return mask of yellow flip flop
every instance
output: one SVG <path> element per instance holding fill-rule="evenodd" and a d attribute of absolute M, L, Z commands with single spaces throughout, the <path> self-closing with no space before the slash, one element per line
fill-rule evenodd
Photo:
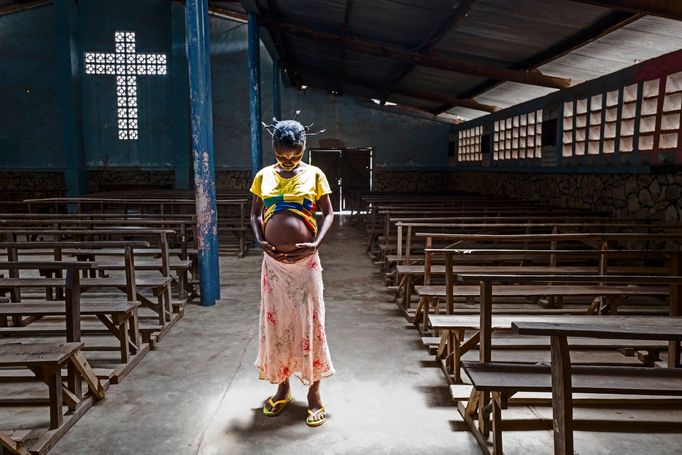
<path fill-rule="evenodd" d="M 263 408 L 263 412 L 266 416 L 273 417 L 279 415 L 283 411 L 287 404 L 294 400 L 294 399 L 291 393 L 284 399 L 276 401 L 276 402 L 272 400 L 272 397 L 268 398 L 267 403 Z M 267 408 L 267 404 L 269 404 L 271 408 L 269 411 Z M 278 405 L 282 404 L 278 410 L 276 410 Z"/>
<path fill-rule="evenodd" d="M 325 408 L 321 408 L 314 412 L 310 409 L 307 410 L 309 414 L 308 418 L 307 416 L 305 423 L 306 422 L 307 426 L 312 427 L 317 427 L 321 425 L 325 422 L 327 417 L 325 413 L 324 417 L 318 420 L 312 420 L 322 412 L 325 412 Z"/>

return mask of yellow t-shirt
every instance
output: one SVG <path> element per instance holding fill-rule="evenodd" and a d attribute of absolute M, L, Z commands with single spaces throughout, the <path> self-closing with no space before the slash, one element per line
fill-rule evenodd
<path fill-rule="evenodd" d="M 300 216 L 315 235 L 317 234 L 317 226 L 315 215 L 317 201 L 324 195 L 332 192 L 325 175 L 317 166 L 308 165 L 301 172 L 290 178 L 281 177 L 275 170 L 275 165 L 271 165 L 260 170 L 255 177 L 250 190 L 255 195 L 262 199 L 264 204 L 264 226 L 274 214 L 284 210 L 288 210 Z"/>

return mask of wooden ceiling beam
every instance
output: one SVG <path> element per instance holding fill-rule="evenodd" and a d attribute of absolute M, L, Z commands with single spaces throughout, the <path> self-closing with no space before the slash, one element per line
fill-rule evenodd
<path fill-rule="evenodd" d="M 343 82 L 353 85 L 372 90 L 381 93 L 384 88 L 383 84 L 335 71 L 324 70 L 320 68 L 304 65 L 296 65 L 293 69 L 303 77 L 307 74 L 311 76 L 322 78 L 330 82 L 330 86 L 336 89 L 343 86 Z M 402 87 L 397 87 L 393 94 L 412 98 L 430 101 L 440 103 L 446 103 L 490 113 L 499 110 L 496 106 L 482 104 L 470 99 L 460 99 L 456 97 Z"/>
<path fill-rule="evenodd" d="M 0 16 L 3 16 L 21 12 L 35 8 L 46 6 L 54 2 L 51 0 L 39 0 L 37 1 L 33 1 L 13 4 L 0 8 Z"/>
<path fill-rule="evenodd" d="M 584 3 L 602 7 L 621 11 L 625 11 L 647 15 L 663 17 L 676 20 L 682 20 L 682 1 L 678 0 L 570 0 L 574 2 Z"/>
<path fill-rule="evenodd" d="M 286 21 L 276 21 L 270 18 L 260 18 L 260 24 L 268 29 L 282 31 L 300 38 L 316 42 L 322 42 L 346 46 L 348 50 L 391 60 L 398 60 L 452 72 L 480 76 L 503 81 L 511 81 L 531 85 L 542 86 L 561 89 L 571 86 L 571 81 L 567 79 L 543 75 L 538 71 L 520 71 L 484 65 L 414 52 L 363 40 L 350 36 L 345 36 L 321 31 L 302 26 Z"/>
<path fill-rule="evenodd" d="M 354 0 L 346 0 L 344 19 L 344 22 L 342 28 L 342 34 L 345 36 L 350 36 L 350 18 L 352 11 Z M 345 45 L 342 49 L 341 57 L 337 66 L 341 72 L 342 71 L 346 55 L 346 49 Z"/>
<path fill-rule="evenodd" d="M 291 66 L 296 64 L 294 59 L 289 50 L 289 46 L 285 35 L 278 31 L 275 31 L 273 38 L 274 43 L 280 56 L 280 67 L 286 70 L 286 73 L 293 86 L 300 86 L 300 81 L 288 71 Z M 276 0 L 267 0 L 268 9 L 272 18 L 276 21 L 281 21 L 281 17 L 279 11 Z M 259 25 L 263 26 L 259 19 Z"/>
<path fill-rule="evenodd" d="M 616 11 L 609 14 L 590 26 L 570 36 L 556 44 L 529 58 L 515 64 L 510 68 L 520 70 L 537 68 L 545 64 L 555 60 L 635 21 L 644 16 L 639 14 L 620 11 Z M 501 82 L 494 80 L 488 80 L 464 92 L 459 94 L 459 97 L 466 98 L 472 98 L 481 94 L 499 85 Z M 435 112 L 443 112 L 448 110 L 455 106 L 444 105 Z"/>
<path fill-rule="evenodd" d="M 468 14 L 476 0 L 462 0 L 452 10 L 448 16 L 429 36 L 419 47 L 416 51 L 421 54 L 427 54 L 453 29 L 461 23 Z M 399 67 L 392 72 L 399 72 L 390 82 L 389 85 L 381 99 L 383 100 L 388 98 L 395 87 L 416 68 L 416 64 L 412 62 L 402 67 L 402 72 Z"/>

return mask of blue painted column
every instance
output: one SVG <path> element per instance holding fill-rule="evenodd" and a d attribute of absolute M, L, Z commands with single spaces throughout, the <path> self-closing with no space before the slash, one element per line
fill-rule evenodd
<path fill-rule="evenodd" d="M 72 197 L 79 196 L 87 193 L 88 189 L 81 107 L 80 72 L 81 68 L 76 29 L 76 18 L 77 12 L 74 0 L 55 0 L 55 14 L 57 33 L 57 43 L 59 78 L 59 96 L 61 116 L 62 145 L 66 166 L 64 177 L 67 196 Z"/>
<path fill-rule="evenodd" d="M 250 112 L 251 134 L 252 176 L 255 176 L 259 170 L 263 167 L 263 162 L 261 138 L 261 103 L 260 94 L 261 90 L 260 83 L 260 47 L 257 14 L 253 13 L 248 13 L 248 56 L 249 78 L 249 98 Z"/>
<path fill-rule="evenodd" d="M 197 255 L 200 276 L 201 306 L 212 306 L 220 296 L 220 278 L 218 258 L 217 213 L 215 183 L 212 118 L 211 81 L 207 0 L 187 0 L 186 5 L 187 42 L 190 94 L 192 146 L 194 170 L 197 228 Z"/>
<path fill-rule="evenodd" d="M 273 75 L 272 73 L 273 81 L 273 115 L 279 120 L 281 120 L 281 87 L 280 68 L 280 64 L 279 59 L 275 57 L 272 62 L 273 67 Z"/>

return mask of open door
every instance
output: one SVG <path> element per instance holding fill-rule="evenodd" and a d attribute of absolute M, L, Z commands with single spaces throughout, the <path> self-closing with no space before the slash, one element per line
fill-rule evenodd
<path fill-rule="evenodd" d="M 320 168 L 326 175 L 333 193 L 332 202 L 335 210 L 358 210 L 360 206 L 359 199 L 360 194 L 371 191 L 372 151 L 370 147 L 360 149 L 310 149 L 310 163 Z"/>

